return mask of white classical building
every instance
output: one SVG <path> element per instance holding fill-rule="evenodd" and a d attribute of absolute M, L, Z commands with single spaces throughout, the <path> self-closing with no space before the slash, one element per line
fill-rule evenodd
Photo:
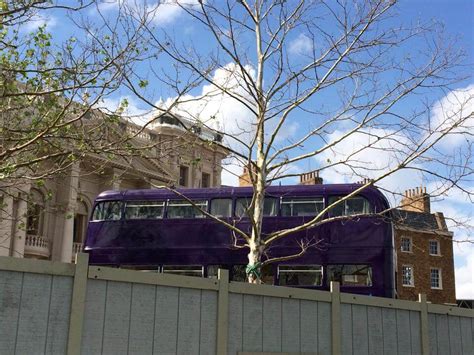
<path fill-rule="evenodd" d="M 189 187 L 218 187 L 221 183 L 221 162 L 227 155 L 227 151 L 216 144 L 209 144 L 210 141 L 221 142 L 221 137 L 201 127 L 195 127 L 192 131 L 184 129 L 170 117 L 161 117 L 151 129 L 145 129 L 127 122 L 120 123 L 127 133 L 133 135 L 135 143 L 147 147 L 147 157 L 138 156 L 123 158 L 117 157 L 109 158 L 89 153 L 84 159 L 71 165 L 67 172 L 45 180 L 40 184 L 22 181 L 20 177 L 14 185 L 0 187 L 0 255 L 18 257 L 39 258 L 65 262 L 71 262 L 82 246 L 86 231 L 87 223 L 95 197 L 102 191 L 116 189 L 151 188 L 161 185 L 169 185 Z M 196 138 L 200 136 L 206 138 L 205 142 Z"/>

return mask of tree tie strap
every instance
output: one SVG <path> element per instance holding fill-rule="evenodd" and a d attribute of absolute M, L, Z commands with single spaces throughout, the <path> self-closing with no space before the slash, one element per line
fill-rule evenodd
<path fill-rule="evenodd" d="M 246 273 L 249 277 L 249 275 L 254 275 L 257 279 L 261 279 L 261 264 L 262 263 L 258 262 L 253 265 L 248 264 L 246 267 Z"/>

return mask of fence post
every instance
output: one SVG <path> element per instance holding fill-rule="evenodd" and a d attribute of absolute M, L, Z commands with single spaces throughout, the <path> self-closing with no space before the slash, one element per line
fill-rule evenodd
<path fill-rule="evenodd" d="M 218 272 L 219 286 L 218 297 L 217 320 L 217 355 L 223 355 L 227 354 L 228 335 L 228 331 L 229 293 L 229 274 L 228 270 L 223 269 L 219 269 Z"/>
<path fill-rule="evenodd" d="M 419 294 L 418 302 L 420 303 L 420 324 L 421 330 L 420 328 L 421 338 L 421 346 L 422 354 L 429 355 L 429 338 L 428 319 L 428 315 L 427 296 L 424 294 Z"/>
<path fill-rule="evenodd" d="M 85 307 L 86 292 L 88 273 L 88 267 L 89 255 L 85 253 L 78 253 L 76 259 L 76 263 L 73 286 L 68 337 L 67 352 L 68 355 L 75 355 L 81 353 L 82 332 Z"/>
<path fill-rule="evenodd" d="M 331 299 L 331 330 L 332 352 L 333 355 L 341 355 L 341 308 L 340 287 L 338 282 L 331 281 L 330 285 Z"/>

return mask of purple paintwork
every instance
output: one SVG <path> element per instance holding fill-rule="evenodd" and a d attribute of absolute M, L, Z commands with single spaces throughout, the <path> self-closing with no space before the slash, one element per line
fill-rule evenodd
<path fill-rule="evenodd" d="M 164 219 L 149 220 L 90 221 L 84 250 L 90 254 L 90 264 L 115 266 L 124 265 L 139 265 L 144 267 L 162 265 L 234 265 L 247 263 L 247 249 L 236 250 L 231 248 L 232 234 L 226 227 L 208 218 L 192 219 Z M 325 266 L 329 264 L 370 264 L 372 267 L 373 287 L 341 287 L 341 291 L 388 297 L 394 297 L 394 257 L 392 224 L 388 218 L 373 215 L 351 220 L 329 222 L 293 235 L 277 242 L 270 250 L 272 256 L 292 254 L 298 250 L 296 242 L 302 238 L 316 238 L 321 241 L 318 248 L 311 249 L 303 256 L 286 264 L 317 264 Z M 323 197 L 327 206 L 329 196 L 344 196 L 361 186 L 356 184 L 273 186 L 266 189 L 266 196 L 277 197 Z M 117 200 L 121 201 L 178 199 L 177 194 L 163 189 L 107 191 L 100 194 L 94 202 Z M 207 189 L 178 189 L 180 193 L 193 200 L 221 198 L 251 197 L 253 188 L 245 187 L 224 187 Z M 276 217 L 264 217 L 262 232 L 266 234 L 274 231 L 299 225 L 311 217 Z M 384 211 L 390 206 L 380 190 L 370 186 L 358 195 L 368 200 L 376 212 Z M 247 231 L 250 227 L 248 220 L 242 219 L 236 223 L 242 229 Z M 324 275 L 322 289 L 327 289 L 326 275 Z"/>

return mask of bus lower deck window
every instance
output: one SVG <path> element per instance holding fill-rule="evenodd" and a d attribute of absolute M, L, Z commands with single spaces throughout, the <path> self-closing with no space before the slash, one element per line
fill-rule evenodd
<path fill-rule="evenodd" d="M 335 281 L 339 282 L 343 286 L 372 286 L 372 268 L 368 265 L 351 265 L 345 264 L 343 265 L 328 265 L 327 269 L 328 277 L 328 283 L 331 281 Z"/>
<path fill-rule="evenodd" d="M 246 282 L 247 282 L 248 278 L 246 272 L 246 265 L 233 265 L 231 271 L 231 281 Z M 273 276 L 273 270 L 271 265 L 265 265 L 265 266 L 261 268 L 261 281 L 265 284 L 273 284 L 274 277 Z"/>
<path fill-rule="evenodd" d="M 286 286 L 322 286 L 322 277 L 323 273 L 322 266 L 318 265 L 279 265 L 278 268 L 279 281 L 279 285 Z"/>
<path fill-rule="evenodd" d="M 177 274 L 181 275 L 190 276 L 203 277 L 203 267 L 198 265 L 192 266 L 185 266 L 169 265 L 165 265 L 161 268 L 163 273 Z"/>

